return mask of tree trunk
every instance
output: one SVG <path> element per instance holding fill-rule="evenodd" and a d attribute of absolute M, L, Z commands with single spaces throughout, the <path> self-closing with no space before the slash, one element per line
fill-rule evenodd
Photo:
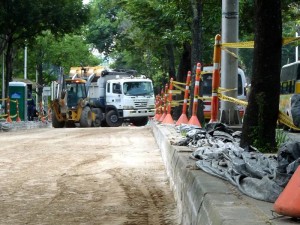
<path fill-rule="evenodd" d="M 9 82 L 12 81 L 13 62 L 13 51 L 12 40 L 10 39 L 9 41 L 8 39 L 6 52 L 5 59 L 5 69 L 6 67 L 5 76 L 5 94 L 6 98 L 8 96 L 8 92 Z"/>
<path fill-rule="evenodd" d="M 202 0 L 190 0 L 193 14 L 192 29 L 191 27 L 192 35 L 191 57 L 191 64 L 192 78 L 190 92 L 190 96 L 189 115 L 193 114 L 192 113 L 192 105 L 194 97 L 195 76 L 196 68 L 197 63 L 200 62 L 200 64 L 202 59 L 201 48 L 201 39 L 202 11 Z M 204 101 L 200 100 L 198 102 L 197 116 L 201 124 L 205 123 L 204 122 L 203 103 L 203 102 Z M 200 94 L 199 92 L 198 95 Z"/>
<path fill-rule="evenodd" d="M 174 48 L 172 43 L 171 42 L 166 45 L 166 46 L 168 57 L 169 61 L 168 59 L 169 65 L 168 65 L 169 81 L 170 79 L 171 78 L 175 78 L 176 74 L 175 65 Z"/>
<path fill-rule="evenodd" d="M 180 62 L 178 67 L 178 71 L 176 79 L 177 81 L 185 83 L 186 81 L 187 74 L 190 69 L 191 71 L 191 47 L 189 43 L 185 43 L 183 46 L 183 53 L 182 51 Z"/>
<path fill-rule="evenodd" d="M 43 68 L 42 63 L 39 63 L 37 66 L 37 71 L 38 77 L 37 75 L 38 81 L 37 79 L 37 84 L 36 84 L 38 88 L 37 97 L 37 103 L 38 103 L 42 101 L 43 85 L 44 84 L 43 77 Z"/>
<path fill-rule="evenodd" d="M 251 81 L 251 90 L 249 98 L 249 103 L 245 113 L 242 131 L 241 147 L 253 145 L 263 151 L 271 151 L 277 149 L 276 144 L 275 135 L 278 115 L 280 88 L 281 49 L 282 45 L 281 0 L 274 0 L 271 5 L 268 1 L 255 0 L 256 13 L 255 17 L 256 21 L 254 54 L 253 67 L 253 73 Z"/>

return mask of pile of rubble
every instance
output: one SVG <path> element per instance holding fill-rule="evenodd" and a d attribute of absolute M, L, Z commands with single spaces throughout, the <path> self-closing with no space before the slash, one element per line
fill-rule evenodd
<path fill-rule="evenodd" d="M 47 121 L 44 122 L 40 121 L 24 121 L 16 122 L 14 121 L 10 123 L 5 121 L 6 120 L 2 120 L 1 122 L 0 120 L 0 131 L 5 132 L 14 131 L 31 129 L 38 128 L 43 128 L 50 127 L 53 125 Z"/>

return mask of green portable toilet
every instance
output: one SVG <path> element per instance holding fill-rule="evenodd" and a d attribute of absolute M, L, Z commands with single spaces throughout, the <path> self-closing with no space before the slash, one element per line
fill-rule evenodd
<path fill-rule="evenodd" d="M 9 82 L 9 88 L 8 92 L 10 99 L 14 101 L 17 100 L 18 100 L 19 112 L 19 116 L 22 121 L 27 121 L 27 84 L 23 82 Z M 11 102 L 10 105 L 10 115 L 12 116 L 12 120 L 16 120 L 15 114 L 16 115 L 17 113 L 16 104 L 15 102 Z"/>

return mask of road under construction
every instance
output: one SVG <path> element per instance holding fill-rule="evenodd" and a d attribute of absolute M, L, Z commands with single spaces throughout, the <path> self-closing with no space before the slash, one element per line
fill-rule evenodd
<path fill-rule="evenodd" d="M 182 138 L 175 125 L 165 124 L 152 120 L 149 125 L 143 127 L 97 128 L 73 128 L 55 129 L 44 123 L 38 121 L 36 126 L 22 126 L 11 128 L 11 132 L 2 132 L 0 139 L 2 145 L 0 153 L 2 168 L 0 174 L 3 181 L 1 185 L 1 224 L 36 224 L 77 224 L 81 223 L 100 224 L 211 224 L 216 225 L 237 223 L 242 225 L 259 224 L 298 224 L 298 220 L 289 217 L 276 215 L 273 211 L 273 203 L 257 200 L 244 195 L 234 186 L 227 181 L 210 175 L 196 167 L 196 161 L 190 157 L 194 149 L 184 146 L 177 146 L 173 144 Z"/>

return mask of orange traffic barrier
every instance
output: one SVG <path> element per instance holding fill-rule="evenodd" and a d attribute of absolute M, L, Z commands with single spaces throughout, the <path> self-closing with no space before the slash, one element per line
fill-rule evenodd
<path fill-rule="evenodd" d="M 211 110 L 211 118 L 210 122 L 218 122 L 217 117 L 219 109 L 218 102 L 218 91 L 220 83 L 220 75 L 221 55 L 221 37 L 218 33 L 215 38 L 214 53 L 214 59 L 213 57 L 214 64 L 212 82 L 212 91 Z"/>
<path fill-rule="evenodd" d="M 164 95 L 163 104 L 162 111 L 163 109 L 162 115 L 159 120 L 161 122 L 163 121 L 167 114 L 167 105 L 168 89 L 168 84 L 166 84 L 165 87 Z"/>
<path fill-rule="evenodd" d="M 7 115 L 6 122 L 12 123 L 12 120 L 10 114 L 10 99 L 8 96 L 6 105 L 7 107 Z"/>
<path fill-rule="evenodd" d="M 184 124 L 188 124 L 189 121 L 186 113 L 187 111 L 187 104 L 189 96 L 189 89 L 191 77 L 191 71 L 188 71 L 188 73 L 186 81 L 186 85 L 184 95 L 184 100 L 182 109 L 182 113 L 178 120 L 177 119 L 176 125 Z"/>
<path fill-rule="evenodd" d="M 273 208 L 275 212 L 281 215 L 288 216 L 295 218 L 300 218 L 300 166 L 298 166 L 298 167 L 283 191 L 279 196 L 275 202 Z"/>
<path fill-rule="evenodd" d="M 198 99 L 199 87 L 201 71 L 201 64 L 199 63 L 197 63 L 196 75 L 195 84 L 194 93 L 193 106 L 192 111 L 192 115 L 188 123 L 189 125 L 193 125 L 197 126 L 201 128 L 201 125 L 197 117 Z"/>
<path fill-rule="evenodd" d="M 45 122 L 44 112 L 43 108 L 42 101 L 40 101 L 39 106 L 39 111 L 40 109 L 39 115 L 42 122 Z"/>
<path fill-rule="evenodd" d="M 16 109 L 17 115 L 16 122 L 21 122 L 21 120 L 19 116 L 19 107 L 18 100 L 16 100 Z"/>
<path fill-rule="evenodd" d="M 161 115 L 161 96 L 159 95 L 156 96 L 155 109 L 155 114 L 154 118 L 155 120 L 159 120 L 159 119 Z"/>
<path fill-rule="evenodd" d="M 174 124 L 174 121 L 171 115 L 171 108 L 172 98 L 173 82 L 173 78 L 170 79 L 170 84 L 168 92 L 168 98 L 167 113 L 163 121 L 161 122 L 163 123 L 170 124 Z"/>

